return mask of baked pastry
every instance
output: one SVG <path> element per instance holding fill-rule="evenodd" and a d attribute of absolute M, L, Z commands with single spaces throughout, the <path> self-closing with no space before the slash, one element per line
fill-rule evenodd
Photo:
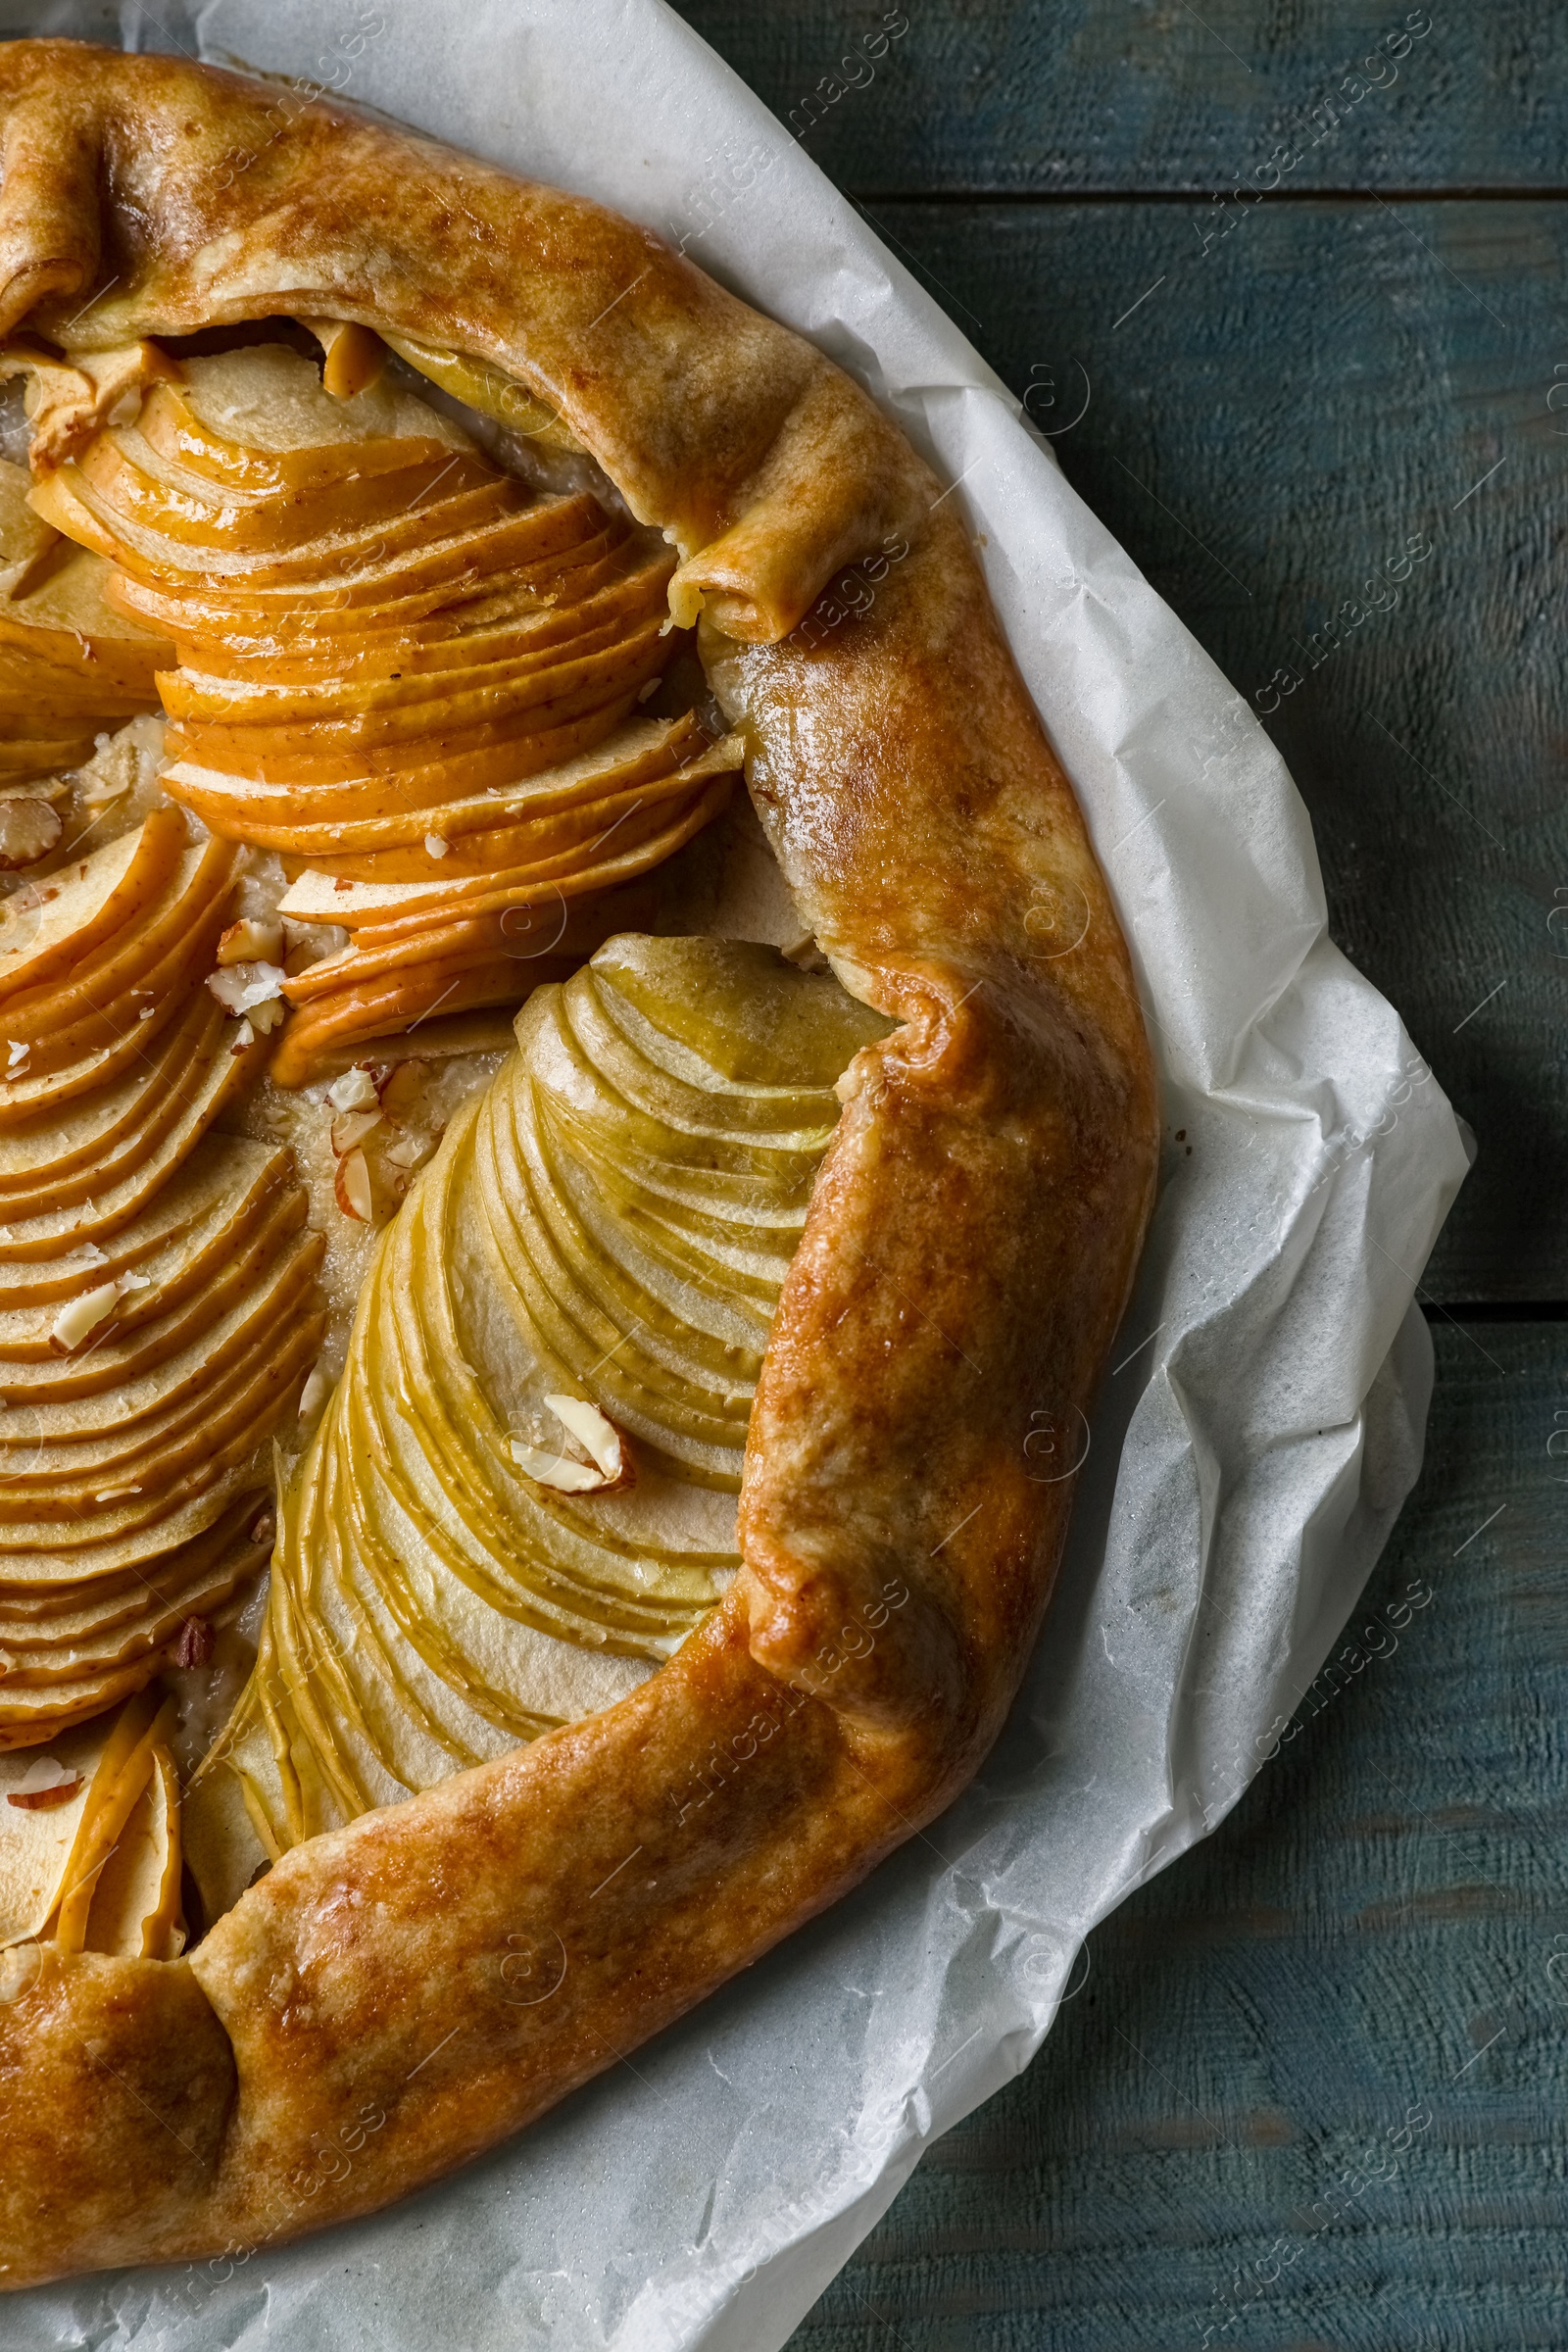
<path fill-rule="evenodd" d="M 80 2268 L 259 2246 L 382 2204 L 492 2144 L 670 2020 L 852 1886 L 961 1788 L 1002 1724 L 1051 1593 L 1087 1410 L 1131 1282 L 1155 1178 L 1155 1092 L 1126 949 L 1076 806 L 1003 642 L 956 507 L 869 400 L 817 354 L 625 220 L 322 102 L 281 115 L 265 87 L 188 64 L 47 40 L 0 52 L 0 359 L 25 392 L 32 491 L 0 514 L 0 665 L 19 660 L 1 766 L 14 791 L 17 889 L 0 917 L 0 2278 L 17 2286 Z M 875 594 L 834 600 L 848 564 Z"/>

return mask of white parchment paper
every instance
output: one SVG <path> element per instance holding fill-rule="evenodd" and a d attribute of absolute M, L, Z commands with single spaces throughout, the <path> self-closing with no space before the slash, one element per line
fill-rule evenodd
<path fill-rule="evenodd" d="M 87 2279 L 5 2302 L 6 2345 L 405 2352 L 773 2352 L 887 2206 L 927 2144 L 1026 2065 L 1046 2034 L 1088 1929 L 1232 1806 L 1347 1617 L 1418 1469 L 1432 1354 L 1412 1290 L 1467 1162 L 1456 1121 L 1392 1009 L 1330 944 L 1311 830 L 1291 779 L 1248 708 L 1063 480 L 1004 387 L 760 103 L 660 0 L 220 0 L 177 14 L 125 1 L 125 41 L 311 77 L 526 174 L 585 191 L 685 242 L 703 267 L 819 344 L 892 410 L 964 502 L 1011 645 L 1079 793 L 1132 943 L 1163 1074 L 1168 1136 L 1163 1189 L 1138 1291 L 1090 1437 L 1062 1586 L 1010 1723 L 976 1788 L 834 1912 L 492 2158 L 395 2211 L 297 2246 L 181 2270 Z M 844 107 L 922 36 L 914 0 L 843 63 L 825 57 L 802 90 Z M 45 10 L 5 7 L 6 25 L 106 33 L 106 9 L 59 0 Z"/>

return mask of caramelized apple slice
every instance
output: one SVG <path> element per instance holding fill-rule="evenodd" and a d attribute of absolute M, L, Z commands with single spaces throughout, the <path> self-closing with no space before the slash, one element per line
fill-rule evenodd
<path fill-rule="evenodd" d="M 43 1309 L 130 1272 L 147 1272 L 151 1297 L 158 1298 L 168 1277 L 165 1271 L 191 1237 L 213 1230 L 220 1237 L 230 1221 L 252 1220 L 263 1203 L 291 1173 L 291 1158 L 285 1151 L 235 1137 L 207 1136 L 139 1213 L 101 1244 L 89 1243 L 43 1261 L 17 1261 L 0 1246 L 0 1331 L 16 1337 L 25 1320 L 31 1329 Z M 0 1351 L 13 1353 L 13 1347 L 0 1341 Z M 0 1446 L 5 1444 L 4 1423 L 0 1417 Z"/>
<path fill-rule="evenodd" d="M 121 1957 L 163 1959 L 177 1951 L 183 1938 L 179 1921 L 180 1846 L 178 1833 L 178 1791 L 172 1755 L 162 1743 L 151 1751 L 149 1776 L 137 1795 L 94 1886 L 80 1948 Z"/>
<path fill-rule="evenodd" d="M 322 489 L 352 474 L 373 475 L 377 471 L 472 450 L 472 441 L 454 420 L 388 381 L 345 401 L 324 390 L 310 360 L 279 344 L 257 344 L 183 361 L 180 382 L 159 384 L 147 396 L 137 421 L 151 448 L 227 489 L 273 497 Z"/>
<path fill-rule="evenodd" d="M 333 825 L 382 823 L 460 797 L 468 798 L 589 755 L 612 738 L 627 711 L 624 696 L 612 705 L 550 727 L 457 752 L 441 738 L 401 748 L 395 762 L 379 768 L 367 759 L 338 754 L 325 763 L 340 772 L 278 786 L 234 764 L 206 767 L 174 728 L 170 735 L 171 765 L 162 779 L 167 790 L 212 825 L 264 846 L 287 848 L 294 833 L 313 823 Z"/>
<path fill-rule="evenodd" d="M 58 1257 L 63 1250 L 103 1244 L 140 1213 L 226 1107 L 247 1089 L 268 1057 L 268 1041 L 257 1037 L 248 1045 L 226 1042 L 225 1031 L 233 1032 L 214 1006 L 220 1024 L 211 1031 L 212 1055 L 198 1059 L 180 1086 L 168 1092 L 156 1118 L 148 1121 L 134 1138 L 134 1147 L 119 1153 L 114 1170 L 73 1185 L 68 1198 L 51 1200 L 51 1206 L 23 1206 L 14 1197 L 0 1200 L 0 1257 L 13 1264 Z"/>
<path fill-rule="evenodd" d="M 286 556 L 301 545 L 357 533 L 381 516 L 416 509 L 440 489 L 448 496 L 495 481 L 497 472 L 475 452 L 440 451 L 377 473 L 355 472 L 313 490 L 307 498 L 279 498 L 274 492 L 235 492 L 162 455 L 131 427 L 105 432 L 78 460 L 80 477 L 115 517 L 184 544 L 198 564 L 207 549 L 265 559 Z"/>
<path fill-rule="evenodd" d="M 113 935 L 138 920 L 169 885 L 186 842 L 186 830 L 177 809 L 156 808 L 142 824 L 36 886 L 26 886 L 6 901 L 0 912 L 0 1011 L 22 989 L 34 988 L 81 963 Z"/>

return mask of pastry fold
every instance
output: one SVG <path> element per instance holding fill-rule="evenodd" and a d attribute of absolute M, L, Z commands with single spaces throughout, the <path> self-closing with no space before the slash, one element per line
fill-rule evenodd
<path fill-rule="evenodd" d="M 740 1515 L 744 1567 L 721 1604 L 662 1669 L 619 1704 L 286 1853 L 184 1959 L 169 1963 L 20 1951 L 0 1964 L 0 2278 L 16 2286 L 92 2266 L 250 2250 L 382 2205 L 488 2147 L 654 2033 L 846 1890 L 948 1802 L 977 1767 L 1014 1693 L 1050 1596 L 1096 1385 L 1129 1289 L 1154 1185 L 1158 1114 L 1128 954 L 1079 812 L 1002 636 L 956 505 L 873 403 L 826 360 L 636 225 L 326 102 L 283 109 L 266 86 L 186 63 L 43 39 L 0 49 L 0 321 L 80 353 L 279 314 L 355 322 L 465 359 L 524 391 L 523 416 L 591 454 L 640 520 L 662 527 L 681 555 L 668 595 L 745 749 L 748 786 L 806 921 L 848 988 L 900 1024 L 856 1058 L 765 1356 L 750 1430 Z M 852 562 L 877 575 L 871 600 L 818 602 Z"/>

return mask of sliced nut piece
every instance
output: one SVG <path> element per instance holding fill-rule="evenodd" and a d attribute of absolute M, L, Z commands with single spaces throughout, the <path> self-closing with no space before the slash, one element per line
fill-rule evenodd
<path fill-rule="evenodd" d="M 33 1810 L 51 1809 L 70 1800 L 79 1788 L 81 1776 L 77 1771 L 64 1767 L 54 1758 L 46 1756 L 37 1759 L 29 1766 L 15 1788 L 8 1792 L 8 1802 L 19 1809 Z"/>
<path fill-rule="evenodd" d="M 61 839 L 62 821 L 58 811 L 45 801 L 27 798 L 0 799 L 0 870 L 14 870 L 30 865 L 53 850 Z"/>
<path fill-rule="evenodd" d="M 608 1482 L 597 1468 L 564 1453 L 556 1455 L 514 1437 L 510 1442 L 513 1458 L 526 1476 L 538 1483 L 567 1493 L 603 1492 Z"/>
<path fill-rule="evenodd" d="M 557 1455 L 514 1436 L 510 1442 L 513 1457 L 524 1474 L 541 1484 L 568 1493 L 608 1493 L 633 1485 L 636 1473 L 626 1445 L 619 1430 L 592 1403 L 564 1395 L 549 1395 L 544 1399 L 547 1408 L 591 1458 L 586 1463 L 563 1451 Z"/>
<path fill-rule="evenodd" d="M 334 1156 L 340 1158 L 358 1148 L 368 1134 L 381 1123 L 381 1112 L 375 1108 L 344 1112 L 333 1120 L 330 1132 L 330 1144 Z"/>
<path fill-rule="evenodd" d="M 373 1212 L 371 1181 L 368 1167 L 363 1151 L 355 1148 L 338 1160 L 334 1182 L 334 1195 L 340 1210 L 346 1215 L 363 1222 L 371 1222 Z"/>
<path fill-rule="evenodd" d="M 301 1394 L 298 1409 L 298 1417 L 301 1422 L 314 1421 L 320 1413 L 331 1391 L 332 1381 L 318 1362 L 309 1374 Z"/>
<path fill-rule="evenodd" d="M 280 919 L 266 920 L 244 916 L 227 927 L 220 936 L 218 948 L 218 964 L 225 967 L 249 961 L 281 966 L 283 956 L 283 926 Z"/>
<path fill-rule="evenodd" d="M 337 1076 L 325 1089 L 325 1100 L 335 1112 L 369 1109 L 378 1102 L 378 1091 L 370 1070 L 364 1065 L 356 1065 Z"/>
<path fill-rule="evenodd" d="M 66 1304 L 56 1319 L 51 1332 L 51 1346 L 60 1353 L 70 1353 L 85 1340 L 113 1311 L 121 1296 L 120 1283 L 111 1281 L 83 1294 Z"/>
<path fill-rule="evenodd" d="M 253 1014 L 264 1005 L 281 1000 L 285 975 L 279 964 L 264 960 L 238 961 L 208 976 L 206 985 L 218 1002 L 232 1015 Z M 270 1023 L 258 1023 L 259 1027 L 268 1027 Z"/>
<path fill-rule="evenodd" d="M 399 1136 L 397 1140 L 385 1147 L 384 1158 L 398 1168 L 412 1169 L 421 1165 L 432 1153 L 435 1148 L 434 1138 L 426 1135 L 411 1133 Z"/>

